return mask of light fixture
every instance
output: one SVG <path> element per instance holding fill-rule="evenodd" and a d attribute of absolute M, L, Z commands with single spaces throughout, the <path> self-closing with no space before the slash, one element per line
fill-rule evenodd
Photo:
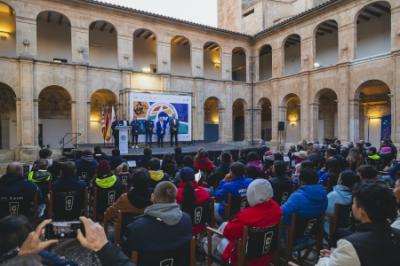
<path fill-rule="evenodd" d="M 217 70 L 218 69 L 221 67 L 221 63 L 219 62 L 214 62 L 214 66 Z"/>
<path fill-rule="evenodd" d="M 143 73 L 151 73 L 151 71 L 150 67 L 143 67 L 142 70 Z"/>
<path fill-rule="evenodd" d="M 5 40 L 9 38 L 10 36 L 10 32 L 0 29 L 0 39 Z"/>
<path fill-rule="evenodd" d="M 315 68 L 319 68 L 322 66 L 317 62 L 315 62 L 314 65 Z"/>

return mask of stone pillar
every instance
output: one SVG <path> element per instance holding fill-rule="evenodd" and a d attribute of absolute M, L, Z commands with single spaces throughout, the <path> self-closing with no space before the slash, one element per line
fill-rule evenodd
<path fill-rule="evenodd" d="M 249 83 L 254 82 L 257 80 L 255 70 L 257 69 L 256 58 L 250 54 L 248 55 L 246 52 L 246 82 Z"/>
<path fill-rule="evenodd" d="M 244 128 L 244 141 L 251 143 L 251 139 L 252 130 L 254 130 L 254 128 L 252 128 L 252 115 L 253 109 L 251 108 L 249 108 L 244 110 L 244 125 L 240 125 Z"/>
<path fill-rule="evenodd" d="M 259 54 L 255 54 L 257 55 L 254 55 L 254 82 L 260 81 L 260 59 Z M 258 49 L 257 51 L 259 51 Z"/>
<path fill-rule="evenodd" d="M 36 58 L 37 54 L 37 25 L 35 19 L 20 17 L 17 16 L 16 21 L 16 51 L 17 57 L 30 58 Z"/>
<path fill-rule="evenodd" d="M 77 65 L 75 68 L 75 99 L 73 99 L 71 108 L 72 108 L 71 118 L 72 120 L 72 133 L 80 133 L 81 135 L 78 139 L 78 143 L 88 143 L 88 133 L 90 120 L 86 120 L 90 115 L 90 109 L 87 108 L 87 102 L 91 100 L 88 97 L 88 70 L 86 66 Z"/>
<path fill-rule="evenodd" d="M 192 107 L 192 127 L 193 131 L 192 132 L 193 136 L 192 136 L 194 140 L 204 140 L 204 103 L 205 99 L 204 94 L 204 80 L 202 79 L 194 79 L 193 82 L 193 88 Z"/>
<path fill-rule="evenodd" d="M 310 114 L 309 118 L 310 122 L 310 134 L 309 139 L 313 141 L 319 140 L 318 132 L 319 124 L 319 103 L 315 103 L 315 102 L 310 104 Z"/>
<path fill-rule="evenodd" d="M 171 52 L 171 43 L 169 42 L 157 39 L 157 72 L 160 74 L 170 74 L 171 70 L 170 60 Z"/>
<path fill-rule="evenodd" d="M 359 100 L 357 99 L 351 99 L 349 100 L 350 118 L 350 138 L 349 136 L 350 141 L 356 142 L 359 141 Z"/>
<path fill-rule="evenodd" d="M 353 22 L 353 18 L 346 23 L 348 24 L 341 25 L 338 30 L 339 52 L 338 59 L 338 63 L 341 63 L 350 61 L 354 59 L 355 58 L 356 38 L 356 27 L 357 25 Z"/>
<path fill-rule="evenodd" d="M 313 69 L 314 61 L 314 53 L 313 40 L 313 36 L 309 36 L 307 37 L 302 39 L 301 44 L 301 71 L 309 71 Z"/>
<path fill-rule="evenodd" d="M 21 131 L 17 135 L 18 146 L 16 150 L 16 159 L 23 161 L 31 161 L 37 159 L 37 153 L 39 149 L 38 144 L 38 101 L 34 97 L 35 90 L 34 85 L 34 77 L 35 73 L 34 62 L 30 60 L 20 60 L 19 66 L 20 78 L 19 82 L 20 88 L 20 99 L 17 103 L 17 129 Z"/>
<path fill-rule="evenodd" d="M 220 130 L 219 128 L 220 135 L 219 142 L 225 143 L 234 141 L 233 140 L 233 130 L 232 107 L 232 103 L 233 105 L 232 98 L 232 82 L 224 82 L 224 87 L 225 97 L 221 97 L 220 100 L 225 99 L 224 103 L 223 104 L 221 103 L 219 116 L 220 120 L 219 122 Z"/>
<path fill-rule="evenodd" d="M 279 48 L 273 48 L 272 51 L 272 78 L 277 78 L 282 76 L 283 75 L 284 57 L 284 47 L 282 46 L 277 47 Z"/>
<path fill-rule="evenodd" d="M 398 6 L 392 6 L 391 11 L 391 50 L 394 51 L 400 50 L 400 22 L 399 24 L 400 18 L 400 4 L 396 5 Z"/>
<path fill-rule="evenodd" d="M 71 29 L 71 41 L 72 57 L 72 61 L 73 63 L 82 64 L 88 64 L 89 62 L 89 32 L 88 28 L 78 27 L 72 26 Z"/>
<path fill-rule="evenodd" d="M 254 122 L 253 126 L 254 130 L 254 139 L 256 143 L 260 141 L 261 139 L 261 134 L 262 116 L 261 118 L 262 113 L 262 109 L 260 108 L 255 108 L 254 111 Z"/>
<path fill-rule="evenodd" d="M 203 52 L 204 52 L 202 47 L 197 47 L 194 45 L 192 45 L 191 48 L 191 55 L 192 59 L 191 62 L 192 70 L 192 74 L 194 78 L 200 78 L 204 77 L 204 72 L 203 67 L 204 69 L 204 63 Z"/>
<path fill-rule="evenodd" d="M 118 44 L 118 57 L 119 67 L 123 69 L 133 69 L 133 35 L 128 35 L 118 34 L 118 40 L 117 38 Z"/>
<path fill-rule="evenodd" d="M 221 49 L 222 50 L 221 55 L 221 79 L 224 80 L 231 81 L 232 79 L 232 51 Z"/>
<path fill-rule="evenodd" d="M 278 117 L 279 117 L 278 121 L 282 121 L 283 122 L 285 123 L 285 130 L 283 131 L 278 131 L 278 122 L 275 124 L 277 135 L 277 143 L 276 148 L 280 150 L 284 148 L 286 140 L 286 135 L 285 133 L 287 129 L 287 127 L 289 127 L 287 116 L 287 106 L 279 105 L 278 108 Z"/>

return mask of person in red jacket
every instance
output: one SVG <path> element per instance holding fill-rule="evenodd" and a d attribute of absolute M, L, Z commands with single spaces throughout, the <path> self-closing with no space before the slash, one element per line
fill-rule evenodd
<path fill-rule="evenodd" d="M 235 246 L 234 241 L 242 237 L 244 226 L 265 228 L 279 224 L 282 216 L 282 212 L 280 207 L 273 199 L 273 190 L 270 182 L 264 179 L 255 179 L 249 186 L 247 190 L 247 197 L 250 207 L 242 210 L 231 220 L 225 225 L 223 232 L 224 237 L 229 241 L 224 250 L 221 257 L 224 262 L 232 261 L 233 265 L 237 265 L 237 253 L 233 250 Z M 272 254 L 257 259 L 247 260 L 245 266 L 262 266 L 269 265 L 272 261 Z"/>
<path fill-rule="evenodd" d="M 181 209 L 188 214 L 192 215 L 193 210 L 196 206 L 205 202 L 210 199 L 210 194 L 204 188 L 199 186 L 195 179 L 195 173 L 193 169 L 189 167 L 183 167 L 179 173 L 179 178 L 182 180 L 178 186 L 177 198 L 177 203 L 181 205 Z M 205 230 L 206 224 L 200 224 L 198 225 L 193 225 L 192 229 L 193 235 L 195 235 Z"/>

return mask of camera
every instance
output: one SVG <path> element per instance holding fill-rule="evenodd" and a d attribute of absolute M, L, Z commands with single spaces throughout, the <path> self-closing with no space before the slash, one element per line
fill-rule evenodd
<path fill-rule="evenodd" d="M 47 225 L 45 229 L 45 238 L 48 239 L 59 239 L 74 238 L 78 235 L 76 234 L 79 228 L 84 235 L 84 228 L 83 224 L 79 221 L 64 221 L 62 222 L 53 222 Z"/>

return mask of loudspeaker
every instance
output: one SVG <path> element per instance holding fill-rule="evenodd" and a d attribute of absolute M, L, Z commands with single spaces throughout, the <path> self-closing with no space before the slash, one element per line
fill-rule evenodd
<path fill-rule="evenodd" d="M 278 124 L 278 131 L 284 131 L 285 129 L 285 122 L 283 121 L 279 121 Z"/>

